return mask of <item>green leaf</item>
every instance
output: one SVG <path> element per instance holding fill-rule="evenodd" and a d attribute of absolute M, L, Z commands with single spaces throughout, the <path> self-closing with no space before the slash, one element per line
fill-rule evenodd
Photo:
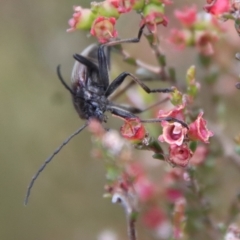
<path fill-rule="evenodd" d="M 197 141 L 192 141 L 190 144 L 190 148 L 192 152 L 196 152 L 195 151 L 197 147 Z"/>
<path fill-rule="evenodd" d="M 163 155 L 158 153 L 155 153 L 151 156 L 155 159 L 161 160 L 165 160 L 164 156 Z"/>

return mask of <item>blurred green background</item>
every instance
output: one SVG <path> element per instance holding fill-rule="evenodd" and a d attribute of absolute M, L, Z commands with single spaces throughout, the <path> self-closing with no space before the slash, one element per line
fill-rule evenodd
<path fill-rule="evenodd" d="M 16 239 L 33 240 L 97 239 L 98 234 L 107 229 L 111 229 L 119 234 L 121 239 L 126 238 L 125 217 L 121 208 L 111 204 L 109 199 L 102 198 L 103 188 L 105 182 L 104 169 L 101 161 L 92 159 L 90 155 L 91 144 L 90 135 L 87 131 L 75 138 L 54 160 L 39 177 L 33 189 L 28 206 L 24 207 L 23 203 L 27 187 L 32 176 L 43 162 L 63 140 L 84 123 L 78 117 L 73 108 L 69 94 L 60 83 L 56 75 L 56 65 L 61 64 L 63 77 L 69 82 L 73 62 L 72 54 L 79 52 L 93 40 L 86 37 L 86 34 L 79 32 L 66 34 L 68 26 L 67 21 L 72 16 L 72 5 L 90 6 L 88 2 L 73 0 L 63 1 L 49 0 L 35 1 L 29 0 L 13 1 L 1 0 L 0 5 L 0 107 L 1 111 L 0 124 L 0 217 L 0 240 L 12 240 Z M 136 36 L 132 34 L 137 33 L 138 17 L 128 16 L 120 20 L 118 27 L 121 37 Z M 133 53 L 138 51 L 137 57 L 144 58 L 149 49 L 140 52 L 136 46 L 127 46 Z M 180 72 L 184 73 L 189 65 L 187 61 L 179 65 Z M 193 1 L 181 1 L 181 5 L 186 5 Z M 170 59 L 175 59 L 174 53 L 171 49 Z M 149 63 L 155 62 L 153 57 L 149 57 Z M 205 1 L 198 1 L 200 7 Z M 141 239 L 146 239 L 142 234 Z"/>

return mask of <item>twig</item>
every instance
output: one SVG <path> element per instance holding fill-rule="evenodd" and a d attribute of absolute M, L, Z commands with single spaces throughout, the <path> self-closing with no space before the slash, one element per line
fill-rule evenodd
<path fill-rule="evenodd" d="M 122 203 L 120 204 L 124 207 L 127 219 L 127 224 L 128 234 L 129 240 L 137 240 L 136 235 L 136 230 L 135 226 L 137 213 L 137 196 L 133 193 L 135 192 L 128 191 L 124 191 L 124 189 L 121 189 L 121 190 L 113 194 L 112 201 L 114 203 Z"/>

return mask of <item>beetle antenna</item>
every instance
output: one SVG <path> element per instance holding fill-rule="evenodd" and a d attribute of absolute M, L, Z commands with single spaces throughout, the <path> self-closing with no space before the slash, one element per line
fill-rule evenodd
<path fill-rule="evenodd" d="M 188 129 L 189 129 L 188 125 L 184 122 L 178 119 L 171 117 L 164 117 L 166 118 L 161 118 L 157 119 L 159 118 L 154 119 L 150 119 L 144 120 L 140 119 L 140 122 L 145 123 L 154 123 L 159 122 L 166 121 L 170 122 L 171 121 L 180 123 L 182 126 Z"/>
<path fill-rule="evenodd" d="M 57 148 L 49 158 L 47 158 L 43 165 L 38 169 L 37 173 L 33 176 L 31 181 L 27 189 L 27 191 L 26 196 L 24 201 L 24 205 L 27 205 L 28 203 L 29 198 L 31 193 L 31 190 L 36 180 L 42 171 L 44 170 L 48 163 L 50 163 L 54 156 L 59 153 L 62 148 L 75 136 L 79 134 L 82 130 L 86 128 L 87 125 L 88 127 L 88 123 L 85 124 L 70 136 Z"/>
<path fill-rule="evenodd" d="M 59 79 L 66 89 L 73 95 L 75 95 L 75 93 L 73 91 L 67 84 L 63 78 L 60 71 L 60 65 L 58 65 L 57 68 L 57 74 Z"/>

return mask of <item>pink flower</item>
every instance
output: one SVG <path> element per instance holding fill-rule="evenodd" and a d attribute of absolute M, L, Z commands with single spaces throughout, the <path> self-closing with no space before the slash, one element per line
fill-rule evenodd
<path fill-rule="evenodd" d="M 154 184 L 148 179 L 145 177 L 141 177 L 137 179 L 136 180 L 134 183 L 134 187 L 140 200 L 140 201 L 145 202 L 151 199 L 155 196 L 156 192 L 156 188 Z"/>
<path fill-rule="evenodd" d="M 174 188 L 167 188 L 165 194 L 169 202 L 170 201 L 172 203 L 176 202 L 177 200 L 182 198 L 183 197 L 183 193 L 178 189 Z"/>
<path fill-rule="evenodd" d="M 128 164 L 127 169 L 128 174 L 132 177 L 130 178 L 132 178 L 136 179 L 141 177 L 145 175 L 145 173 L 143 167 L 139 164 L 141 163 L 136 162 L 132 162 L 134 163 Z"/>
<path fill-rule="evenodd" d="M 94 20 L 94 15 L 91 11 L 90 9 L 84 9 L 79 6 L 74 6 L 73 8 L 74 12 L 72 17 L 69 21 L 70 28 L 66 30 L 69 32 L 73 31 L 77 29 L 82 29 L 89 30 L 91 27 L 92 23 Z"/>
<path fill-rule="evenodd" d="M 159 110 L 157 117 L 158 118 L 162 118 L 171 117 L 176 118 L 180 120 L 184 120 L 184 118 L 183 111 L 185 107 L 182 103 L 181 105 L 179 105 L 175 107 L 171 110 L 167 111 L 161 110 Z"/>
<path fill-rule="evenodd" d="M 187 43 L 187 37 L 185 32 L 181 30 L 177 29 L 171 29 L 169 39 L 168 37 L 168 41 L 172 44 L 177 48 L 180 50 L 184 49 Z"/>
<path fill-rule="evenodd" d="M 174 12 L 175 16 L 181 23 L 182 24 L 188 27 L 194 26 L 192 25 L 196 22 L 197 16 L 197 11 L 195 6 L 191 6 L 193 7 L 185 7 L 182 11 L 178 10 L 177 10 Z"/>
<path fill-rule="evenodd" d="M 188 165 L 189 161 L 191 158 L 193 154 L 192 152 L 186 144 L 184 144 L 180 146 L 174 145 L 170 145 L 169 148 L 169 156 L 168 160 L 173 164 L 178 166 L 185 167 Z"/>
<path fill-rule="evenodd" d="M 167 26 L 168 22 L 167 18 L 164 14 L 164 4 L 160 3 L 154 3 L 154 2 L 146 5 L 143 10 L 143 17 L 141 22 L 140 25 L 146 24 L 148 28 L 152 33 L 157 34 L 157 25 L 162 24 L 163 26 Z"/>
<path fill-rule="evenodd" d="M 109 2 L 117 9 L 119 13 L 126 13 L 131 11 L 132 9 L 132 7 L 136 1 L 137 0 L 106 0 Z"/>
<path fill-rule="evenodd" d="M 165 220 L 165 216 L 163 212 L 156 206 L 152 206 L 143 216 L 143 222 L 147 227 L 151 229 L 155 229 Z"/>
<path fill-rule="evenodd" d="M 204 6 L 204 10 L 209 13 L 215 15 L 219 15 L 230 11 L 230 1 L 228 0 L 211 0 L 213 1 L 208 0 L 207 2 L 208 4 Z"/>
<path fill-rule="evenodd" d="M 209 32 L 203 32 L 197 36 L 196 37 L 196 46 L 199 52 L 204 55 L 207 56 L 209 56 L 213 54 L 214 53 L 213 44 L 214 42 L 215 44 L 218 39 L 219 38 L 215 35 Z"/>
<path fill-rule="evenodd" d="M 98 120 L 94 119 L 90 119 L 89 122 L 88 128 L 90 132 L 94 134 L 95 136 L 99 137 L 103 137 L 103 136 L 105 133 L 106 132 L 102 125 Z"/>
<path fill-rule="evenodd" d="M 96 18 L 92 25 L 91 32 L 90 30 L 91 35 L 92 35 L 98 38 L 99 42 L 104 43 L 108 42 L 111 38 L 113 38 L 117 37 L 117 32 L 115 29 L 115 27 L 116 19 L 112 17 L 109 18 L 100 16 L 101 17 Z"/>
<path fill-rule="evenodd" d="M 190 139 L 193 140 L 199 140 L 203 142 L 208 143 L 209 139 L 209 137 L 212 137 L 213 135 L 213 133 L 207 129 L 206 122 L 207 121 L 202 118 L 203 114 L 203 112 L 200 112 L 197 118 L 194 122 L 189 125 L 189 132 L 188 134 Z"/>
<path fill-rule="evenodd" d="M 145 16 L 142 20 L 140 25 L 146 24 L 151 32 L 154 33 L 158 32 L 157 31 L 157 25 L 162 24 L 163 26 L 167 26 L 168 22 L 168 20 L 166 16 L 162 13 L 157 11 L 151 11 L 150 13 Z"/>
<path fill-rule="evenodd" d="M 166 142 L 171 145 L 174 144 L 178 146 L 182 145 L 183 142 L 188 130 L 179 123 L 177 122 L 170 123 L 166 121 L 163 121 L 161 124 L 163 128 L 163 132 L 162 135 L 159 136 L 158 140 L 161 142 Z"/>
<path fill-rule="evenodd" d="M 144 127 L 139 120 L 139 119 L 135 118 L 137 119 L 127 119 L 124 124 L 120 129 L 121 134 L 124 138 L 135 141 L 141 141 L 145 136 L 146 132 Z"/>
<path fill-rule="evenodd" d="M 239 240 L 240 233 L 240 229 L 239 226 L 234 223 L 233 223 L 229 226 L 228 227 L 228 228 L 224 237 L 224 240 Z"/>
<path fill-rule="evenodd" d="M 143 167 L 138 163 L 136 162 L 129 165 L 128 166 L 127 172 L 130 177 L 131 178 L 134 185 L 134 188 L 140 200 L 140 201 L 145 202 L 154 198 L 154 196 L 156 196 L 157 189 L 155 184 L 149 180 L 145 173 Z"/>

